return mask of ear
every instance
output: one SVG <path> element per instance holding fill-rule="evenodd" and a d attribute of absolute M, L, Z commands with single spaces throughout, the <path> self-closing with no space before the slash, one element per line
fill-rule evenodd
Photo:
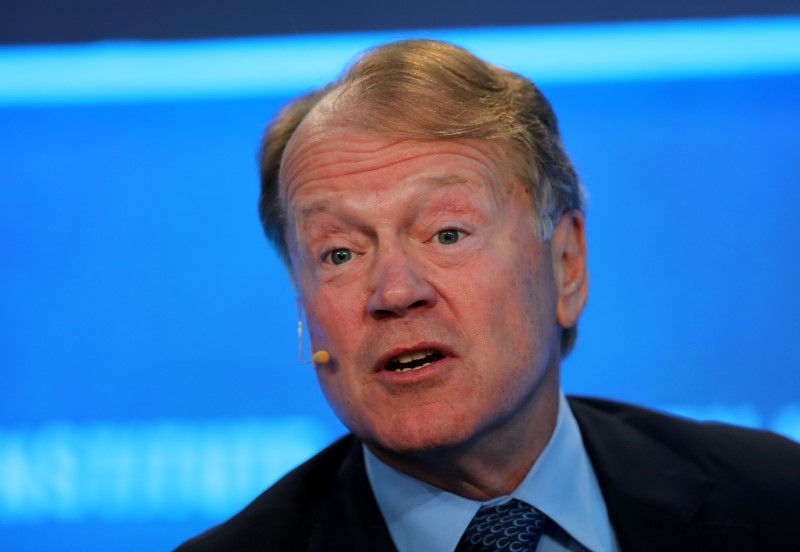
<path fill-rule="evenodd" d="M 585 223 L 583 214 L 578 211 L 570 211 L 564 214 L 554 230 L 551 240 L 551 249 L 553 266 L 557 295 L 556 314 L 559 325 L 563 328 L 570 328 L 576 325 L 588 297 L 588 285 L 587 256 L 585 238 Z"/>

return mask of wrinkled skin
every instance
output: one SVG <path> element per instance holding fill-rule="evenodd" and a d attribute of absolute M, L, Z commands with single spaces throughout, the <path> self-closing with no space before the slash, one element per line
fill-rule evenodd
<path fill-rule="evenodd" d="M 296 132 L 285 153 L 281 176 L 282 192 L 290 222 L 288 234 L 295 281 L 303 301 L 314 350 L 329 350 L 332 361 L 316 368 L 321 387 L 341 421 L 381 458 L 397 468 L 466 496 L 484 497 L 501 493 L 516 485 L 538 455 L 553 430 L 557 407 L 560 327 L 575 325 L 586 298 L 585 251 L 582 216 L 578 213 L 565 214 L 547 242 L 537 236 L 531 198 L 509 167 L 507 144 L 482 140 L 457 139 L 422 141 L 381 136 L 367 130 L 333 124 L 326 115 L 310 115 Z M 435 352 L 438 360 L 420 368 L 401 372 L 387 369 L 387 363 L 401 354 Z M 478 481 L 486 470 L 495 470 L 494 481 Z"/>

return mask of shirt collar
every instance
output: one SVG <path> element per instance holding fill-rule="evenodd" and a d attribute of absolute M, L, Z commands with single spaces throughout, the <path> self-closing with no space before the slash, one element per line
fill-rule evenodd
<path fill-rule="evenodd" d="M 592 552 L 606 552 L 612 549 L 612 534 L 604 502 L 581 437 L 579 427 L 563 394 L 561 392 L 556 427 L 547 445 L 520 485 L 510 496 L 532 505 L 547 515 L 574 539 Z M 383 463 L 364 447 L 364 453 L 367 475 L 391 535 L 399 551 L 426 550 L 433 552 L 452 552 L 472 518 L 480 507 L 486 503 L 464 498 L 428 484 L 396 470 Z M 506 501 L 510 497 L 501 497 L 488 502 Z"/>

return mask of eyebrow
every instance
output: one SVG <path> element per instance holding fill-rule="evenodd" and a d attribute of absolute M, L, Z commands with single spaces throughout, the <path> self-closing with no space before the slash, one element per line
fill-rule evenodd
<path fill-rule="evenodd" d="M 324 200 L 316 200 L 300 209 L 298 215 L 294 218 L 297 220 L 308 217 L 310 215 L 320 212 L 324 212 L 328 210 L 328 201 Z"/>
<path fill-rule="evenodd" d="M 464 184 L 468 181 L 466 179 L 460 176 L 456 175 L 449 175 L 445 176 L 432 177 L 428 180 L 439 186 L 446 186 L 458 184 Z"/>
<path fill-rule="evenodd" d="M 304 218 L 316 213 L 328 211 L 328 200 L 316 200 L 305 206 L 300 210 L 296 219 Z M 425 179 L 439 187 L 443 187 L 453 185 L 464 184 L 468 181 L 461 176 L 455 175 L 447 175 L 445 176 L 437 176 L 425 178 Z"/>

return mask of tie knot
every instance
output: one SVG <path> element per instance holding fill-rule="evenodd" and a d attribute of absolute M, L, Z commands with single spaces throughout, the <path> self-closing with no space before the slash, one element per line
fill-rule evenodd
<path fill-rule="evenodd" d="M 492 506 L 485 506 L 480 509 L 470 523 L 457 547 L 455 552 L 488 552 L 511 551 L 518 552 L 535 550 L 544 530 L 546 516 L 531 506 L 515 498 L 507 502 Z"/>

